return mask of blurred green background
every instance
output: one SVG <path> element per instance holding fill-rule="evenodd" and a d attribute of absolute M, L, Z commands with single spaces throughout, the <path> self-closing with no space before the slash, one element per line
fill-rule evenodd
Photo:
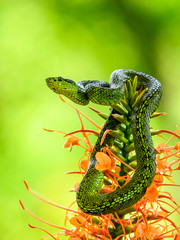
<path fill-rule="evenodd" d="M 68 206 L 75 198 L 75 194 L 67 192 L 79 180 L 79 176 L 68 176 L 63 173 L 77 169 L 77 161 L 83 152 L 74 148 L 73 153 L 69 153 L 67 149 L 63 149 L 64 139 L 60 134 L 45 132 L 42 128 L 56 129 L 68 132 L 81 128 L 76 112 L 59 100 L 58 96 L 49 90 L 45 83 L 45 78 L 51 76 L 63 76 L 77 81 L 91 79 L 108 81 L 112 71 L 120 68 L 131 69 L 148 73 L 156 77 L 163 83 L 163 97 L 159 110 L 169 114 L 151 122 L 154 128 L 164 128 L 174 131 L 175 125 L 180 123 L 179 99 L 180 87 L 180 1 L 176 0 L 143 1 L 135 0 L 97 0 L 53 0 L 49 1 L 31 0 L 1 0 L 0 5 L 0 54 L 1 58 L 0 71 L 0 85 L 1 91 L 0 100 L 1 110 L 0 127 L 0 154 L 1 158 L 0 169 L 0 239 L 4 240 L 11 239 L 39 239 L 45 234 L 37 230 L 30 229 L 27 224 L 37 225 L 53 232 L 58 231 L 46 226 L 24 212 L 19 206 L 18 199 L 21 199 L 26 207 L 37 215 L 53 223 L 63 226 L 65 211 L 47 205 L 29 194 L 24 187 L 23 180 L 25 179 L 33 189 L 61 205 Z M 96 122 L 103 123 L 98 117 L 86 107 L 78 107 Z M 180 203 L 177 188 L 170 188 L 175 199 Z M 108 111 L 108 107 L 101 107 L 91 104 L 91 106 Z M 174 176 L 178 183 L 178 173 Z M 175 221 L 178 222 L 178 216 L 174 216 Z M 93 127 L 88 122 L 86 127 Z"/>

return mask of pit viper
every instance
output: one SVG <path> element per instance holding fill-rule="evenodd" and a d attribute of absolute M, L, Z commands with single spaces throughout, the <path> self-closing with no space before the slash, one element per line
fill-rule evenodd
<path fill-rule="evenodd" d="M 76 197 L 77 203 L 80 209 L 85 213 L 95 215 L 107 214 L 119 211 L 127 208 L 133 205 L 143 197 L 147 189 L 151 184 L 154 178 L 156 170 L 155 156 L 155 152 L 150 131 L 149 123 L 151 115 L 157 108 L 160 102 L 162 91 L 161 83 L 155 78 L 145 73 L 129 70 L 119 69 L 121 70 L 116 70 L 111 74 L 109 83 L 102 81 L 91 80 L 75 82 L 71 80 L 60 77 L 50 77 L 45 80 L 49 88 L 58 94 L 62 94 L 74 102 L 81 105 L 87 105 L 90 101 L 97 104 L 111 106 L 109 115 L 103 127 L 95 144 L 90 157 L 88 169 L 77 190 Z M 131 84 L 136 75 L 138 79 L 137 84 L 137 91 L 142 88 L 147 90 L 138 103 L 132 110 L 131 123 L 132 132 L 137 162 L 137 167 L 130 181 L 125 185 L 122 188 L 118 187 L 114 191 L 107 193 L 100 192 L 102 188 L 104 180 L 104 172 L 102 171 L 96 170 L 95 165 L 97 161 L 95 156 L 101 149 L 104 145 L 112 146 L 115 140 L 115 137 L 111 135 L 107 135 L 102 145 L 101 140 L 105 131 L 109 129 L 116 130 L 119 128 L 120 124 L 112 115 L 118 113 L 116 109 L 112 106 L 119 103 L 124 96 L 125 92 L 125 87 L 127 80 L 130 80 Z"/>

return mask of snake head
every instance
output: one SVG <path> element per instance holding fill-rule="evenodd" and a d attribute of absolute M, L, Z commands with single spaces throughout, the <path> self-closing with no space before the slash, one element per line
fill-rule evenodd
<path fill-rule="evenodd" d="M 67 79 L 60 77 L 50 77 L 46 79 L 47 86 L 53 91 L 58 94 L 63 94 L 64 92 L 65 90 L 65 92 L 72 91 L 73 87 L 77 86 L 75 85 L 77 84 L 73 81 L 69 79 Z"/>
<path fill-rule="evenodd" d="M 63 78 L 64 77 L 50 77 L 46 79 L 47 86 L 53 91 L 58 94 L 62 94 L 67 97 L 72 101 L 76 103 L 81 105 L 85 105 L 88 104 L 89 100 L 85 91 L 72 80 Z"/>

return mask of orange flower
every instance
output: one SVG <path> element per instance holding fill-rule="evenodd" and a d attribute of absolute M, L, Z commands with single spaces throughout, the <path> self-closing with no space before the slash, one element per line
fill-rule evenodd
<path fill-rule="evenodd" d="M 82 160 L 80 165 L 81 169 L 85 171 L 86 172 L 88 168 L 89 160 L 90 159 L 85 159 L 83 160 Z"/>
<path fill-rule="evenodd" d="M 156 202 L 158 198 L 159 192 L 157 189 L 157 188 L 158 187 L 153 184 L 147 189 L 146 194 L 144 197 L 146 198 L 151 202 Z"/>
<path fill-rule="evenodd" d="M 114 163 L 110 157 L 106 154 L 102 152 L 97 152 L 95 158 L 96 156 L 96 159 L 98 163 L 96 163 L 95 168 L 100 171 L 110 170 L 114 167 Z"/>
<path fill-rule="evenodd" d="M 116 213 L 98 216 L 94 216 L 83 213 L 78 207 L 77 210 L 71 209 L 75 202 L 75 201 L 67 208 L 59 205 L 39 195 L 29 188 L 29 187 L 25 181 L 25 185 L 28 191 L 37 198 L 49 204 L 66 211 L 65 226 L 68 221 L 73 226 L 70 230 L 45 221 L 32 213 L 20 202 L 22 208 L 27 212 L 42 222 L 56 228 L 58 233 L 52 234 L 41 228 L 28 225 L 32 228 L 36 228 L 43 231 L 55 240 L 59 240 L 61 235 L 69 236 L 69 240 L 86 240 L 90 239 L 95 240 L 117 240 L 123 238 L 125 240 L 129 239 L 132 240 L 143 240 L 147 239 L 151 240 L 164 239 L 171 239 L 180 240 L 180 228 L 172 221 L 171 216 L 175 212 L 180 215 L 179 207 L 169 192 L 163 190 L 163 186 L 179 186 L 173 182 L 172 177 L 174 171 L 180 170 L 180 142 L 178 142 L 173 146 L 169 146 L 171 141 L 175 137 L 179 137 L 177 128 L 175 133 L 164 130 L 161 132 L 171 134 L 171 138 L 165 143 L 159 143 L 156 148 L 157 152 L 157 156 L 156 160 L 157 164 L 157 168 L 156 175 L 152 184 L 147 190 L 146 193 L 142 199 L 131 207 Z M 96 153 L 97 162 L 95 168 L 100 171 L 105 171 L 105 180 L 100 193 L 111 192 L 122 186 L 129 181 L 134 170 L 132 167 L 132 162 L 126 162 L 126 154 L 122 162 L 121 155 L 119 158 L 110 150 L 108 146 L 106 146 Z M 84 116 L 99 129 L 101 128 L 75 108 L 78 114 L 81 124 L 81 129 L 68 134 L 70 135 L 63 146 L 71 151 L 74 145 L 82 147 L 85 151 L 83 156 L 79 159 L 79 171 L 73 171 L 68 173 L 74 173 L 84 175 L 88 168 L 89 157 L 93 147 L 89 139 L 89 133 L 96 135 L 99 135 L 93 130 L 85 130 L 80 114 Z M 120 169 L 117 164 L 121 165 L 125 176 L 119 174 Z M 72 134 L 81 133 L 83 138 L 78 138 Z M 77 190 L 78 184 L 74 185 L 73 191 Z M 165 184 L 164 179 L 170 181 L 170 184 Z M 134 152 L 130 153 L 130 155 L 135 157 Z M 79 145 L 80 140 L 84 145 Z M 51 132 L 56 132 L 53 130 L 47 130 Z M 64 134 L 64 132 L 56 131 Z"/>
<path fill-rule="evenodd" d="M 64 145 L 64 148 L 68 148 L 69 146 L 69 151 L 71 151 L 73 146 L 75 145 L 79 145 L 79 142 L 81 139 L 75 136 L 70 136 L 72 137 L 69 137 L 66 141 Z"/>
<path fill-rule="evenodd" d="M 65 208 L 40 197 L 29 188 L 26 182 L 25 183 L 27 190 L 36 197 L 47 203 L 63 209 L 67 210 L 66 221 L 68 220 L 74 227 L 70 230 L 59 227 L 53 224 L 45 222 L 45 221 L 37 217 L 29 211 L 21 204 L 24 210 L 28 212 L 39 220 L 62 230 L 56 234 L 51 234 L 39 227 L 34 227 L 30 225 L 33 228 L 39 229 L 45 232 L 54 239 L 59 240 L 59 236 L 62 235 L 69 236 L 69 240 L 86 240 L 90 239 L 97 240 L 114 239 L 118 240 L 123 236 L 125 240 L 127 236 L 132 240 L 136 240 L 138 239 L 143 240 L 147 239 L 151 240 L 162 239 L 171 239 L 180 240 L 180 231 L 174 222 L 170 219 L 171 215 L 175 212 L 180 215 L 178 211 L 178 206 L 169 192 L 161 192 L 163 185 L 171 185 L 175 186 L 175 184 L 164 184 L 164 178 L 166 178 L 172 182 L 171 178 L 172 172 L 179 169 L 172 166 L 180 161 L 180 156 L 178 153 L 179 149 L 179 145 L 177 142 L 174 146 L 168 147 L 168 144 L 158 144 L 159 152 L 157 156 L 157 173 L 151 186 L 147 190 L 145 196 L 137 203 L 129 209 L 125 209 L 124 216 L 122 220 L 117 213 L 113 214 L 103 215 L 99 217 L 92 216 L 85 214 L 79 209 L 75 211 L 70 208 Z M 121 179 L 125 181 L 129 181 L 130 175 L 124 176 L 120 176 L 115 172 L 117 159 L 108 148 L 103 148 L 102 152 L 98 152 L 96 155 L 97 162 L 96 169 L 101 171 L 105 171 L 106 178 L 112 185 L 104 185 L 100 193 L 114 191 L 118 185 L 118 181 Z M 80 162 L 80 169 L 84 170 L 83 175 L 87 170 L 89 158 L 89 151 L 86 151 L 83 157 L 88 156 Z M 72 148 L 73 145 L 79 145 L 79 138 L 74 137 L 70 137 L 65 146 Z M 119 229 L 118 236 L 112 239 L 111 232 L 112 231 L 116 232 L 116 227 Z M 74 186 L 74 191 L 76 191 L 78 184 Z M 83 173 L 80 171 L 74 171 L 74 173 Z M 172 209 L 172 212 L 168 207 L 167 211 L 166 205 Z M 72 213 L 76 214 L 72 218 Z M 121 161 L 121 164 L 127 164 Z"/>
<path fill-rule="evenodd" d="M 180 150 L 180 142 L 177 142 L 175 145 L 175 149 L 178 150 Z"/>
<path fill-rule="evenodd" d="M 155 237 L 161 234 L 163 230 L 164 229 L 160 226 L 157 226 L 147 225 L 144 223 L 139 223 L 137 227 L 135 233 L 136 238 L 144 239 L 148 238 L 146 239 L 151 240 L 157 239 Z"/>
<path fill-rule="evenodd" d="M 67 239 L 69 240 L 83 240 L 79 237 L 71 237 L 69 238 Z"/>
<path fill-rule="evenodd" d="M 180 232 L 177 232 L 174 239 L 176 240 L 180 240 Z"/>
<path fill-rule="evenodd" d="M 86 218 L 82 217 L 84 216 L 78 215 L 76 216 L 75 216 L 70 219 L 70 223 L 76 227 L 80 227 L 84 225 L 86 222 Z"/>

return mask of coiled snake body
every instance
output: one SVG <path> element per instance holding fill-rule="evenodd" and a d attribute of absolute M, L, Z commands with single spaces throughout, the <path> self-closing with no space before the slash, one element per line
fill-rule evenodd
<path fill-rule="evenodd" d="M 54 77 L 46 79 L 47 84 L 55 93 L 64 95 L 77 104 L 86 105 L 90 101 L 97 104 L 114 106 L 112 104 L 118 104 L 123 97 L 125 90 L 125 85 L 128 79 L 132 82 L 135 76 L 138 76 L 137 89 L 138 90 L 142 87 L 148 89 L 136 106 L 133 110 L 131 119 L 133 139 L 135 148 L 137 163 L 137 167 L 130 181 L 126 185 L 121 188 L 117 188 L 115 191 L 108 193 L 99 193 L 102 187 L 104 179 L 104 172 L 96 170 L 95 165 L 97 162 L 95 155 L 105 144 L 112 145 L 115 139 L 112 135 L 107 135 L 103 145 L 100 144 L 104 132 L 109 129 L 114 130 L 118 129 L 118 121 L 111 115 L 118 112 L 112 107 L 108 118 L 98 138 L 90 157 L 88 169 L 77 191 L 77 202 L 82 211 L 89 214 L 98 215 L 112 213 L 116 211 L 122 210 L 131 206 L 141 199 L 145 193 L 148 186 L 150 186 L 154 178 L 156 170 L 155 153 L 149 127 L 150 116 L 155 111 L 159 104 L 162 93 L 161 85 L 157 79 L 149 75 L 131 70 L 116 70 L 111 74 L 110 83 L 99 81 L 82 81 L 75 83 L 74 81 L 60 77 Z"/>

